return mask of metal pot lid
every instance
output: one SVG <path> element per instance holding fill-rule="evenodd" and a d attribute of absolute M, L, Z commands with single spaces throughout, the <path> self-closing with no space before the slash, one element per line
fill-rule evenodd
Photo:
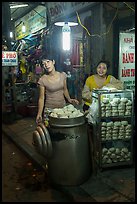
<path fill-rule="evenodd" d="M 45 156 L 47 156 L 48 152 L 47 147 L 47 142 L 45 138 L 45 135 L 41 127 L 39 126 L 37 126 L 36 129 L 39 133 L 42 141 L 42 154 Z"/>
<path fill-rule="evenodd" d="M 52 144 L 51 139 L 49 133 L 47 129 L 43 123 L 40 123 L 39 125 L 42 129 L 44 133 L 45 138 L 47 143 L 47 148 L 48 152 L 47 150 L 47 156 L 48 158 L 51 157 L 52 153 Z"/>
<path fill-rule="evenodd" d="M 36 129 L 33 133 L 33 137 L 34 145 L 37 151 L 41 154 L 42 154 L 42 141 L 39 133 Z"/>

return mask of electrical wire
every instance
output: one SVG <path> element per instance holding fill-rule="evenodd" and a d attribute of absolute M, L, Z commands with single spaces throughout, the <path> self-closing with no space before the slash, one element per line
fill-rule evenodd
<path fill-rule="evenodd" d="M 91 36 L 90 32 L 88 30 L 81 22 L 80 18 L 78 14 L 78 12 L 76 12 L 79 24 L 86 30 L 89 36 Z M 99 36 L 98 33 L 97 36 Z"/>
<path fill-rule="evenodd" d="M 82 24 L 80 18 L 78 14 L 78 12 L 76 12 L 79 24 L 87 31 L 88 35 L 92 37 L 96 36 L 101 37 L 104 35 L 107 35 L 110 31 L 112 24 L 116 17 L 118 12 L 118 6 L 117 9 L 113 18 L 109 26 L 108 31 L 100 35 L 98 34 L 93 34 L 91 35 L 87 28 Z"/>
<path fill-rule="evenodd" d="M 110 31 L 112 24 L 116 17 L 118 13 L 118 6 L 115 14 L 110 24 L 107 32 L 102 34 L 101 36 L 108 34 Z"/>
<path fill-rule="evenodd" d="M 128 6 L 130 5 L 125 2 L 123 2 L 125 5 L 133 11 L 135 12 L 135 9 L 130 6 Z"/>
<path fill-rule="evenodd" d="M 24 21 L 20 21 L 15 27 L 16 28 Z"/>

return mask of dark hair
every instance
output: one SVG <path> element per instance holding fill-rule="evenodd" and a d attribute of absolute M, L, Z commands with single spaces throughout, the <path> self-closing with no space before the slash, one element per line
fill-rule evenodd
<path fill-rule="evenodd" d="M 43 53 L 41 57 L 41 61 L 45 59 L 49 60 L 53 60 L 51 61 L 55 60 L 54 56 L 51 55 L 47 53 Z"/>
<path fill-rule="evenodd" d="M 43 53 L 40 58 L 40 64 L 42 68 L 43 64 L 43 61 L 44 59 L 51 60 L 51 61 L 55 60 L 53 56 L 46 53 Z"/>
<path fill-rule="evenodd" d="M 106 64 L 107 68 L 107 70 L 110 66 L 110 65 L 109 61 L 105 60 L 101 60 L 97 63 L 96 67 L 101 63 L 102 63 Z"/>

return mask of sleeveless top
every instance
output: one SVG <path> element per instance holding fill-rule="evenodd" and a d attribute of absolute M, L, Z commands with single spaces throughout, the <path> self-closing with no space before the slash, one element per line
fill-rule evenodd
<path fill-rule="evenodd" d="M 58 72 L 58 75 L 59 77 L 53 80 L 49 79 L 49 77 L 48 75 L 44 75 L 38 80 L 38 84 L 44 87 L 45 87 L 45 108 L 62 108 L 64 107 L 66 103 L 64 95 L 64 82 L 66 78 L 66 75 L 63 71 L 62 73 Z"/>

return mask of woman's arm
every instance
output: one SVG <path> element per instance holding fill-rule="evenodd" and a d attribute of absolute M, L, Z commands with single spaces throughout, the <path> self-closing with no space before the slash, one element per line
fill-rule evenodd
<path fill-rule="evenodd" d="M 115 76 L 111 76 L 110 83 L 105 86 L 115 88 L 120 90 L 125 88 L 124 87 L 124 86 L 122 82 L 114 77 Z"/>
<path fill-rule="evenodd" d="M 92 99 L 91 100 L 92 94 L 92 92 L 89 87 L 90 82 L 88 77 L 85 83 L 84 87 L 82 91 L 82 99 L 86 102 L 87 102 L 91 103 Z"/>
<path fill-rule="evenodd" d="M 92 93 L 89 89 L 89 87 L 85 84 L 83 89 L 82 92 L 82 99 L 87 102 L 91 102 Z"/>
<path fill-rule="evenodd" d="M 67 88 L 66 78 L 64 81 L 64 95 L 68 102 L 70 103 L 74 103 L 79 104 L 79 101 L 75 99 L 71 99 Z"/>
<path fill-rule="evenodd" d="M 39 86 L 39 94 L 38 107 L 38 111 L 36 119 L 37 124 L 38 122 L 42 122 L 42 114 L 44 106 L 45 91 L 45 87 L 41 86 Z"/>

